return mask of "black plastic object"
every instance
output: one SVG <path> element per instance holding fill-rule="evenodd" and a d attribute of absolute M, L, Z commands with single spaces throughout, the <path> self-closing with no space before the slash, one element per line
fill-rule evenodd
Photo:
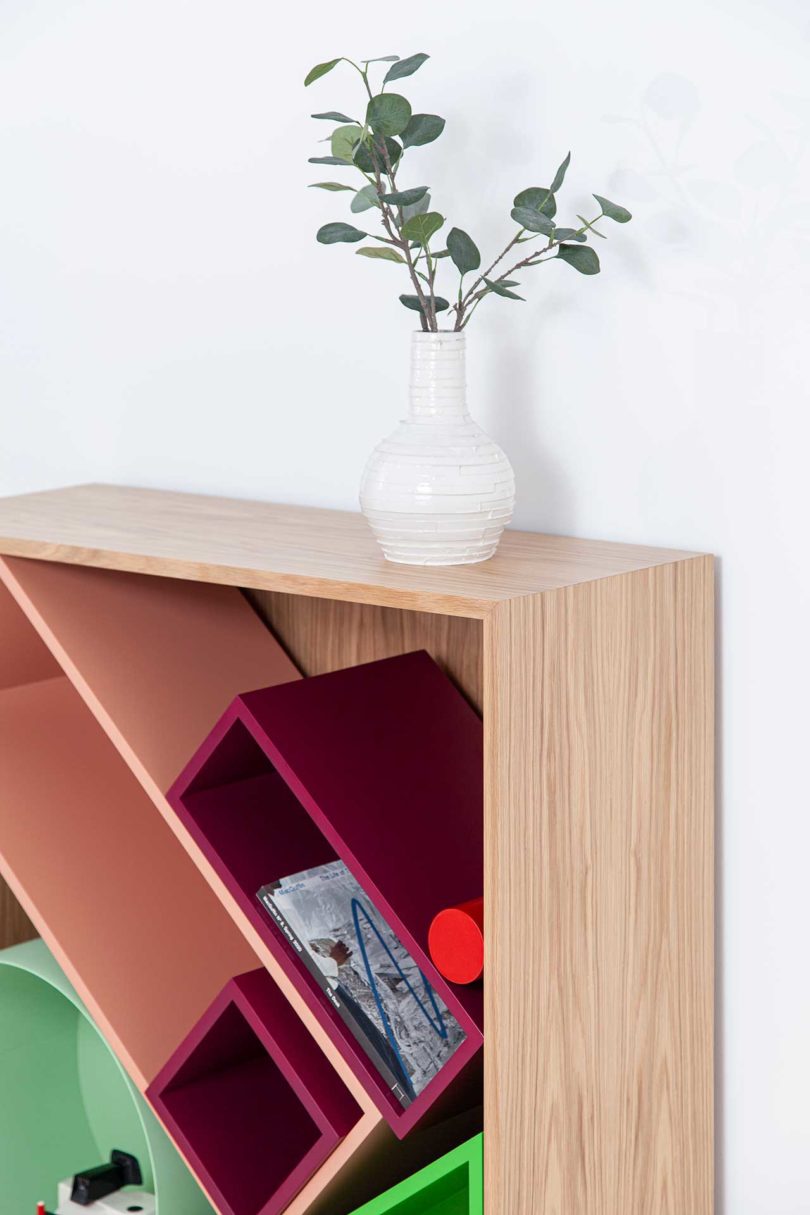
<path fill-rule="evenodd" d="M 71 1194 L 71 1202 L 81 1206 L 87 1206 L 128 1185 L 142 1185 L 142 1175 L 139 1162 L 135 1156 L 119 1150 L 113 1150 L 109 1163 L 81 1171 L 74 1176 Z"/>

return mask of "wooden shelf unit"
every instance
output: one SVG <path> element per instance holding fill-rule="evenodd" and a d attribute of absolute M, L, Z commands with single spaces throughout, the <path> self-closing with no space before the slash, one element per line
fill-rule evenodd
<path fill-rule="evenodd" d="M 27 602 L 24 580 L 78 575 L 78 600 L 84 598 L 90 569 L 114 571 L 115 597 L 129 575 L 145 575 L 171 586 L 205 583 L 242 588 L 306 675 L 425 647 L 483 712 L 485 769 L 484 853 L 487 951 L 485 994 L 485 1208 L 495 1215 L 709 1215 L 713 1204 L 713 573 L 711 557 L 667 550 L 508 532 L 496 558 L 479 566 L 427 570 L 384 563 L 362 519 L 352 514 L 114 487 L 85 486 L 0 501 L 0 554 L 37 561 L 10 561 L 17 602 L 45 637 L 36 601 Z M 63 670 L 159 812 L 171 774 L 145 757 L 115 665 L 58 654 L 57 684 Z M 270 971 L 334 1067 L 342 1063 L 259 939 L 241 924 L 240 938 Z M 184 831 L 176 838 L 235 922 L 233 900 Z M 18 881 L 12 857 L 5 872 L 39 930 L 36 864 Z M 304 1190 L 290 1211 L 348 1211 L 350 1190 L 336 1187 L 320 1207 Z M 382 1142 L 378 1114 L 366 1109 L 366 1134 L 350 1145 L 356 1163 Z M 92 960 L 77 959 L 71 978 L 84 968 L 92 985 Z M 21 683 L 37 684 L 11 673 L 12 699 Z M 270 681 L 258 675 L 231 694 Z"/>

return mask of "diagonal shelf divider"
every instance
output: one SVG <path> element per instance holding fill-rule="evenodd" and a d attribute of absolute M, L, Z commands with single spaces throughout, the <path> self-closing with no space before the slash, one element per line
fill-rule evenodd
<path fill-rule="evenodd" d="M 300 673 L 237 588 L 18 558 L 0 558 L 1 621 L 18 657 L 0 659 L 0 723 L 5 743 L 0 768 L 5 794 L 0 814 L 4 877 L 69 976 L 141 1092 L 232 977 L 263 963 L 359 1108 L 359 1117 L 285 1208 L 289 1215 L 350 1209 L 353 1195 L 377 1192 L 473 1130 L 480 1113 L 461 1121 L 459 1129 L 436 1126 L 401 1145 L 258 933 L 248 924 L 228 890 L 169 806 L 163 793 L 228 704 L 240 691 L 297 680 Z M 206 1180 L 186 1157 L 214 1205 Z"/>
<path fill-rule="evenodd" d="M 141 1092 L 177 1041 L 196 1020 L 236 964 L 251 964 L 251 952 L 173 837 L 66 677 L 58 676 L 0 692 L 0 783 L 0 835 L 5 879 L 43 936 Z"/>

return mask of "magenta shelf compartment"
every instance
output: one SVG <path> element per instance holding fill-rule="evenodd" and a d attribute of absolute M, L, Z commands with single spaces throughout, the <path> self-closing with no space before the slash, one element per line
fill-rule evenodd
<path fill-rule="evenodd" d="M 452 1095 L 445 1092 L 480 1049 L 483 1041 L 483 986 L 453 987 L 437 972 L 428 954 L 428 930 L 437 910 L 478 897 L 483 887 L 483 737 L 480 717 L 425 651 L 411 653 L 237 696 L 169 791 L 168 800 L 244 912 L 398 1136 L 403 1138 L 445 1093 L 442 1109 L 452 1108 Z M 307 970 L 294 955 L 255 897 L 259 888 L 273 879 L 341 858 L 464 1029 L 467 1038 L 410 1106 L 404 1109 Z"/>
<path fill-rule="evenodd" d="M 262 968 L 237 977 L 230 981 L 150 1085 L 146 1094 L 223 1215 L 279 1215 L 362 1116 L 362 1110 L 267 972 Z"/>

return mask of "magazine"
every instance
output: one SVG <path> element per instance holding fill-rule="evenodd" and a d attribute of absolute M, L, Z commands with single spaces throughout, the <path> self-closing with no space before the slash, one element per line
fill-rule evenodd
<path fill-rule="evenodd" d="M 342 861 L 335 861 L 279 879 L 262 887 L 256 895 L 288 944 L 298 955 L 403 1107 L 409 1106 L 439 1072 L 467 1035 Z"/>

